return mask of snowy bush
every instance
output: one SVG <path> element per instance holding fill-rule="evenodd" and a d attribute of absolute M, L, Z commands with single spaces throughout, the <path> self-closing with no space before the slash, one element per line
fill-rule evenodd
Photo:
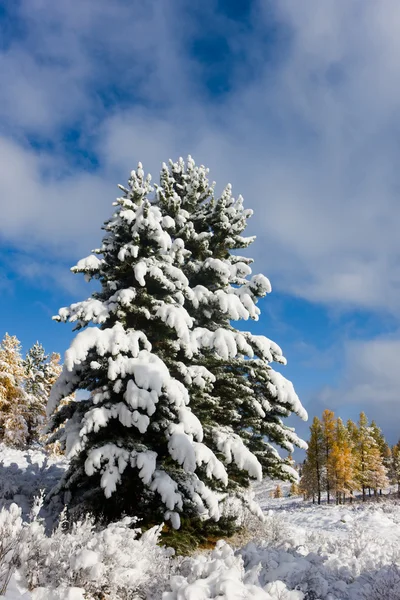
<path fill-rule="evenodd" d="M 128 517 L 101 530 L 96 529 L 91 517 L 76 523 L 70 531 L 64 532 L 65 517 L 51 536 L 46 536 L 44 523 L 38 516 L 41 506 L 41 499 L 35 503 L 29 523 L 22 521 L 20 508 L 14 504 L 8 509 L 0 510 L 0 591 L 4 593 L 13 572 L 17 570 L 16 577 L 21 587 L 32 591 L 33 600 L 54 600 L 58 598 L 76 600 L 83 598 L 87 600 L 106 597 L 110 600 L 126 600 L 133 598 L 160 598 L 175 565 L 170 559 L 171 551 L 157 546 L 161 527 L 155 527 L 142 534 L 140 529 L 132 528 L 133 520 Z"/>
<path fill-rule="evenodd" d="M 375 506 L 349 507 L 344 510 L 332 507 L 319 509 L 298 507 L 294 510 L 281 512 L 279 516 L 273 513 L 267 514 L 263 530 L 253 541 L 237 552 L 242 556 L 245 572 L 257 572 L 258 585 L 264 589 L 268 583 L 284 582 L 288 589 L 302 591 L 305 600 L 399 600 L 400 553 L 399 549 L 400 529 L 397 524 L 400 514 L 399 505 L 386 505 L 384 510 Z M 294 526 L 293 520 L 302 523 L 302 527 Z M 283 525 L 285 531 L 280 532 L 279 523 Z"/>
<path fill-rule="evenodd" d="M 0 514 L 0 593 L 4 593 L 6 589 L 14 569 L 18 565 L 20 541 L 21 541 L 22 527 L 21 511 L 14 503 L 9 510 L 1 509 Z"/>
<path fill-rule="evenodd" d="M 163 594 L 163 600 L 196 600 L 217 599 L 242 600 L 247 597 L 256 600 L 303 600 L 304 595 L 298 591 L 290 591 L 283 582 L 277 581 L 267 585 L 264 590 L 260 587 L 258 579 L 258 566 L 246 572 L 241 557 L 236 555 L 230 546 L 223 541 L 219 541 L 214 551 L 208 555 L 201 555 L 185 560 L 181 567 L 181 573 L 171 578 L 170 586 L 171 590 Z"/>
<path fill-rule="evenodd" d="M 381 568 L 378 572 L 371 575 L 370 580 L 364 587 L 362 594 L 362 597 L 366 600 L 400 600 L 400 570 L 398 566 L 394 565 L 389 565 L 391 566 Z"/>

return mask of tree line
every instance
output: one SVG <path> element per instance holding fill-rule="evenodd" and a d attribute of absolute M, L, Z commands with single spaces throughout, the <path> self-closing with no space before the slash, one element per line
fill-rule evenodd
<path fill-rule="evenodd" d="M 38 341 L 30 348 L 24 357 L 21 351 L 21 344 L 17 337 L 6 333 L 0 345 L 0 441 L 11 447 L 22 448 L 44 442 L 44 429 L 46 418 L 46 407 L 51 389 L 61 372 L 60 355 L 56 353 L 46 354 L 45 349 Z"/>
<path fill-rule="evenodd" d="M 390 449 L 381 430 L 375 422 L 369 422 L 365 413 L 361 412 L 358 423 L 348 420 L 346 424 L 330 410 L 326 409 L 322 414 L 322 418 L 314 417 L 310 430 L 310 436 L 306 458 L 301 468 L 300 491 L 306 499 L 311 499 L 320 505 L 322 493 L 326 493 L 327 502 L 334 500 L 337 504 L 344 503 L 347 497 L 351 502 L 355 492 L 361 492 L 363 501 L 369 496 L 381 494 L 383 489 L 394 483 L 400 495 L 400 441 Z"/>

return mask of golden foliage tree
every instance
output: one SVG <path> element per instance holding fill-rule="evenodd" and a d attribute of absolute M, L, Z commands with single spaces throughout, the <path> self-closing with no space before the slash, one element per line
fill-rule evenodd
<path fill-rule="evenodd" d="M 349 433 L 342 421 L 339 417 L 336 422 L 334 440 L 328 462 L 328 470 L 331 474 L 332 489 L 336 491 L 336 502 L 338 504 L 345 500 L 346 494 L 351 494 L 356 487 L 354 476 L 354 456 L 352 450 L 352 446 Z"/>
<path fill-rule="evenodd" d="M 21 345 L 16 336 L 10 336 L 7 332 L 0 345 L 0 440 L 12 446 L 21 447 L 25 445 L 27 441 L 28 430 L 26 421 L 27 411 L 27 398 L 23 386 L 24 369 L 21 354 Z"/>

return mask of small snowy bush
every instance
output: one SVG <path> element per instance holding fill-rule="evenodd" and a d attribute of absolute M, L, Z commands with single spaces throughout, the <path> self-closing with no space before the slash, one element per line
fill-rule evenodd
<path fill-rule="evenodd" d="M 1 509 L 0 514 L 0 594 L 4 593 L 6 589 L 14 569 L 18 564 L 18 552 L 21 539 L 22 529 L 22 524 L 21 511 L 14 503 L 9 510 Z"/>
<path fill-rule="evenodd" d="M 33 600 L 54 600 L 58 598 L 76 600 L 83 599 L 88 600 L 106 597 L 110 600 L 127 600 L 133 598 L 160 598 L 170 576 L 175 563 L 170 560 L 171 551 L 157 546 L 161 526 L 155 527 L 142 534 L 140 529 L 132 527 L 134 519 L 126 518 L 101 530 L 95 528 L 93 520 L 89 517 L 80 522 L 75 523 L 70 531 L 64 532 L 65 515 L 51 536 L 46 536 L 44 522 L 38 516 L 42 502 L 40 498 L 35 502 L 30 521 L 25 523 L 21 519 L 21 509 L 14 504 L 0 511 L 0 589 L 3 594 L 14 571 L 21 587 L 32 591 Z"/>
<path fill-rule="evenodd" d="M 300 591 L 290 591 L 283 582 L 277 581 L 267 585 L 265 589 L 261 588 L 258 579 L 258 566 L 249 571 L 245 571 L 242 558 L 236 555 L 231 547 L 223 541 L 218 541 L 215 550 L 208 555 L 201 555 L 187 559 L 181 564 L 181 573 L 171 578 L 170 584 L 171 590 L 163 593 L 163 600 L 199 600 L 218 599 L 241 600 L 248 598 L 254 600 L 303 600 L 304 596 Z"/>
<path fill-rule="evenodd" d="M 400 600 L 400 569 L 395 565 L 389 565 L 391 566 L 381 568 L 378 572 L 371 575 L 370 580 L 364 587 L 362 594 L 363 599 L 368 600 Z"/>

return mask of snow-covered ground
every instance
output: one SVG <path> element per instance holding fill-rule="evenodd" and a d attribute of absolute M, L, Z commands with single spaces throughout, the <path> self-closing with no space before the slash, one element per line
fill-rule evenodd
<path fill-rule="evenodd" d="M 250 517 L 247 524 L 251 541 L 241 548 L 233 548 L 225 542 L 219 542 L 215 550 L 184 559 L 175 559 L 168 550 L 157 547 L 158 530 L 153 530 L 142 536 L 126 522 L 96 532 L 89 521 L 83 523 L 70 535 L 58 530 L 50 538 L 46 534 L 41 515 L 51 527 L 58 507 L 54 505 L 45 507 L 30 525 L 26 523 L 33 496 L 52 486 L 62 474 L 66 464 L 61 460 L 46 458 L 41 451 L 19 452 L 0 447 L 0 532 L 0 591 L 8 572 L 7 561 L 13 560 L 18 568 L 7 585 L 6 600 L 77 600 L 103 598 L 122 600 L 141 598 L 172 600 L 204 600 L 213 598 L 232 600 L 400 600 L 400 502 L 387 496 L 382 501 L 341 506 L 317 506 L 293 497 L 274 499 L 269 496 L 277 482 L 265 481 L 254 489 L 265 515 L 265 522 L 261 524 Z M 9 541 L 13 541 L 11 554 L 5 559 L 2 552 Z M 26 585 L 36 588 L 33 592 L 25 592 Z M 283 493 L 287 495 L 288 485 L 282 484 Z"/>

